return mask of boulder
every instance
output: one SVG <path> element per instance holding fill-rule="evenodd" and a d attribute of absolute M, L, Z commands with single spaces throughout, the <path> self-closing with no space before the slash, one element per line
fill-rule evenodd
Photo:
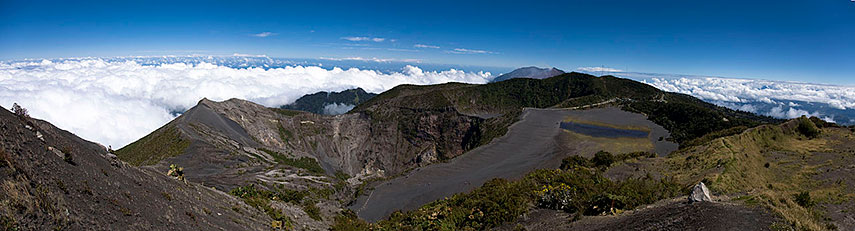
<path fill-rule="evenodd" d="M 689 202 L 691 203 L 695 202 L 708 201 L 712 201 L 710 195 L 709 189 L 707 188 L 703 182 L 699 182 L 698 184 L 694 186 L 688 198 Z"/>

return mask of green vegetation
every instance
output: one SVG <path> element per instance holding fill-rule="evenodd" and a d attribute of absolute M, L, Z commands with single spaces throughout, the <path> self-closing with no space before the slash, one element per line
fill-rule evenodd
<path fill-rule="evenodd" d="M 290 166 L 307 170 L 311 173 L 316 174 L 324 174 L 325 172 L 318 162 L 313 158 L 309 157 L 302 157 L 297 159 L 288 157 L 282 154 L 268 149 L 260 148 L 259 150 L 263 151 L 268 154 L 272 156 L 276 162 L 282 164 Z"/>
<path fill-rule="evenodd" d="M 351 178 L 352 177 L 348 174 L 341 171 L 336 171 L 335 175 L 334 173 L 335 178 L 341 181 L 345 181 Z"/>
<path fill-rule="evenodd" d="M 154 132 L 114 152 L 118 158 L 135 166 L 155 164 L 161 160 L 182 154 L 186 148 L 190 146 L 190 141 L 182 138 L 178 129 L 169 124 L 160 128 Z"/>
<path fill-rule="evenodd" d="M 302 112 L 299 111 L 291 110 L 287 109 L 275 108 L 269 108 L 272 110 L 284 116 L 291 117 L 298 115 Z"/>
<path fill-rule="evenodd" d="M 600 151 L 596 153 L 595 154 L 591 161 L 595 166 L 600 167 L 609 167 L 615 162 L 616 162 L 614 155 L 608 152 L 602 151 Z"/>
<path fill-rule="evenodd" d="M 293 226 L 290 218 L 279 210 L 274 208 L 270 205 L 271 201 L 277 199 L 278 194 L 265 190 L 256 188 L 252 183 L 251 185 L 236 188 L 230 191 L 230 194 L 236 196 L 241 199 L 247 204 L 266 213 L 272 219 L 276 221 L 283 222 L 285 227 L 290 229 Z"/>
<path fill-rule="evenodd" d="M 277 123 L 277 126 L 280 138 L 283 142 L 287 142 L 292 139 L 293 139 L 293 134 L 291 131 L 284 128 L 281 123 Z"/>
<path fill-rule="evenodd" d="M 798 123 L 798 127 L 797 128 L 798 132 L 805 136 L 806 137 L 810 138 L 814 138 L 818 137 L 821 131 L 820 130 L 817 126 L 817 124 L 812 121 L 805 116 L 801 116 L 801 117 L 797 119 Z"/>
<path fill-rule="evenodd" d="M 513 220 L 536 207 L 561 210 L 580 215 L 595 215 L 619 213 L 624 210 L 680 194 L 684 187 L 667 180 L 658 180 L 648 177 L 615 182 L 603 177 L 600 169 L 588 167 L 589 160 L 579 157 L 571 157 L 564 160 L 562 169 L 548 170 L 537 170 L 516 181 L 510 181 L 503 179 L 494 179 L 468 193 L 459 193 L 448 198 L 430 203 L 410 212 L 394 212 L 388 219 L 372 224 L 368 224 L 354 216 L 349 210 L 336 217 L 332 230 L 353 230 L 357 227 L 364 228 L 369 227 L 378 230 L 480 230 L 489 229 Z"/>
<path fill-rule="evenodd" d="M 820 211 L 812 205 L 818 201 L 832 202 L 855 199 L 855 194 L 848 193 L 838 184 L 817 184 L 815 176 L 819 167 L 830 163 L 810 163 L 810 159 L 814 152 L 833 152 L 829 148 L 828 142 L 840 142 L 819 137 L 812 139 L 803 139 L 805 128 L 815 128 L 815 124 L 806 118 L 800 118 L 778 125 L 765 125 L 746 130 L 740 134 L 718 138 L 701 145 L 684 149 L 663 160 L 668 167 L 662 171 L 680 182 L 695 182 L 703 180 L 712 191 L 718 194 L 729 194 L 750 193 L 744 200 L 748 204 L 765 207 L 778 214 L 799 230 L 824 230 L 828 224 Z"/>
<path fill-rule="evenodd" d="M 302 96 L 293 103 L 288 105 L 281 106 L 281 108 L 286 109 L 305 111 L 320 114 L 324 113 L 324 106 L 331 104 L 337 104 L 358 105 L 372 98 L 378 94 L 368 93 L 359 87 L 355 89 L 351 89 L 339 92 L 319 92 L 312 94 Z"/>
<path fill-rule="evenodd" d="M 316 202 L 313 200 L 305 200 L 302 205 L 303 211 L 311 218 L 318 221 L 322 220 L 322 218 L 320 214 L 320 209 L 316 206 Z"/>
<path fill-rule="evenodd" d="M 185 177 L 184 176 L 184 168 L 182 167 L 180 167 L 175 164 L 171 164 L 167 173 L 167 175 L 175 178 L 186 183 L 187 182 Z"/>
<path fill-rule="evenodd" d="M 2 215 L 0 215 L 0 228 L 2 228 L 4 230 L 14 231 L 15 230 L 19 230 L 18 227 L 17 223 L 15 222 L 13 218 L 9 217 L 4 214 Z"/>
<path fill-rule="evenodd" d="M 782 121 L 769 117 L 756 115 L 751 113 L 731 110 L 726 108 L 713 105 L 690 96 L 676 93 L 663 93 L 665 102 L 653 101 L 635 101 L 626 103 L 624 109 L 630 111 L 646 114 L 651 121 L 662 126 L 670 131 L 673 139 L 684 146 L 688 142 L 692 140 L 714 132 L 743 126 L 748 127 L 753 127 L 765 123 L 777 123 Z M 718 133 L 722 135 L 727 133 Z"/>
<path fill-rule="evenodd" d="M 814 205 L 814 203 L 811 199 L 810 193 L 809 191 L 805 191 L 798 194 L 795 194 L 794 197 L 795 202 L 799 205 L 806 208 Z"/>

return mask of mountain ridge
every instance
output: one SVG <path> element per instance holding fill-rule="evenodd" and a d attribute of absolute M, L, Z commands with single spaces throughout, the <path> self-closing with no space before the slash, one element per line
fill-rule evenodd
<path fill-rule="evenodd" d="M 524 78 L 543 79 L 567 73 L 554 67 L 550 68 L 541 68 L 533 66 L 529 66 L 516 69 L 508 73 L 503 74 L 497 77 L 489 82 L 497 82 L 506 80 L 514 78 Z"/>

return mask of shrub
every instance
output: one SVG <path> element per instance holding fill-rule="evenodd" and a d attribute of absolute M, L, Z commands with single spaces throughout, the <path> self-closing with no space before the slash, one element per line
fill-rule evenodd
<path fill-rule="evenodd" d="M 801 206 L 807 208 L 812 206 L 813 204 L 809 191 L 805 191 L 794 195 L 795 199 L 795 202 Z"/>
<path fill-rule="evenodd" d="M 582 156 L 575 155 L 566 158 L 562 160 L 562 165 L 561 163 L 560 169 L 569 169 L 577 166 L 586 167 L 590 167 L 590 161 Z"/>
<path fill-rule="evenodd" d="M 797 130 L 803 135 L 809 138 L 815 138 L 819 135 L 821 131 L 820 130 L 816 125 L 815 123 L 808 119 L 804 116 L 798 118 L 798 125 Z"/>
<path fill-rule="evenodd" d="M 356 231 L 369 230 L 371 229 L 371 225 L 365 221 L 358 218 L 356 214 L 352 210 L 346 209 L 333 219 L 335 220 L 333 224 L 330 228 L 330 230 L 337 231 Z"/>
<path fill-rule="evenodd" d="M 71 164 L 72 165 L 76 165 L 76 164 L 73 159 L 72 154 L 73 148 L 72 150 L 71 146 L 64 146 L 61 151 L 63 154 L 63 160 L 67 163 Z"/>
<path fill-rule="evenodd" d="M 186 182 L 184 175 L 183 167 L 180 167 L 174 164 L 171 164 L 167 173 L 167 175 L 175 178 L 182 181 Z"/>
<path fill-rule="evenodd" d="M 616 159 L 614 155 L 608 152 L 602 151 L 598 151 L 591 160 L 595 167 L 607 167 L 611 166 L 615 161 L 616 163 Z"/>
<path fill-rule="evenodd" d="M 27 109 L 26 109 L 22 107 L 16 103 L 13 103 L 12 110 L 13 113 L 18 116 L 23 118 L 27 118 L 29 117 Z"/>

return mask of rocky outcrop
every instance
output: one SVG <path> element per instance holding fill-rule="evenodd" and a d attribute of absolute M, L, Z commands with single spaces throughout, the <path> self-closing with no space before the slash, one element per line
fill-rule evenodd
<path fill-rule="evenodd" d="M 705 201 L 708 202 L 712 201 L 709 190 L 705 185 L 703 182 L 699 182 L 698 184 L 694 186 L 687 200 L 691 203 L 697 202 L 701 202 Z"/>

